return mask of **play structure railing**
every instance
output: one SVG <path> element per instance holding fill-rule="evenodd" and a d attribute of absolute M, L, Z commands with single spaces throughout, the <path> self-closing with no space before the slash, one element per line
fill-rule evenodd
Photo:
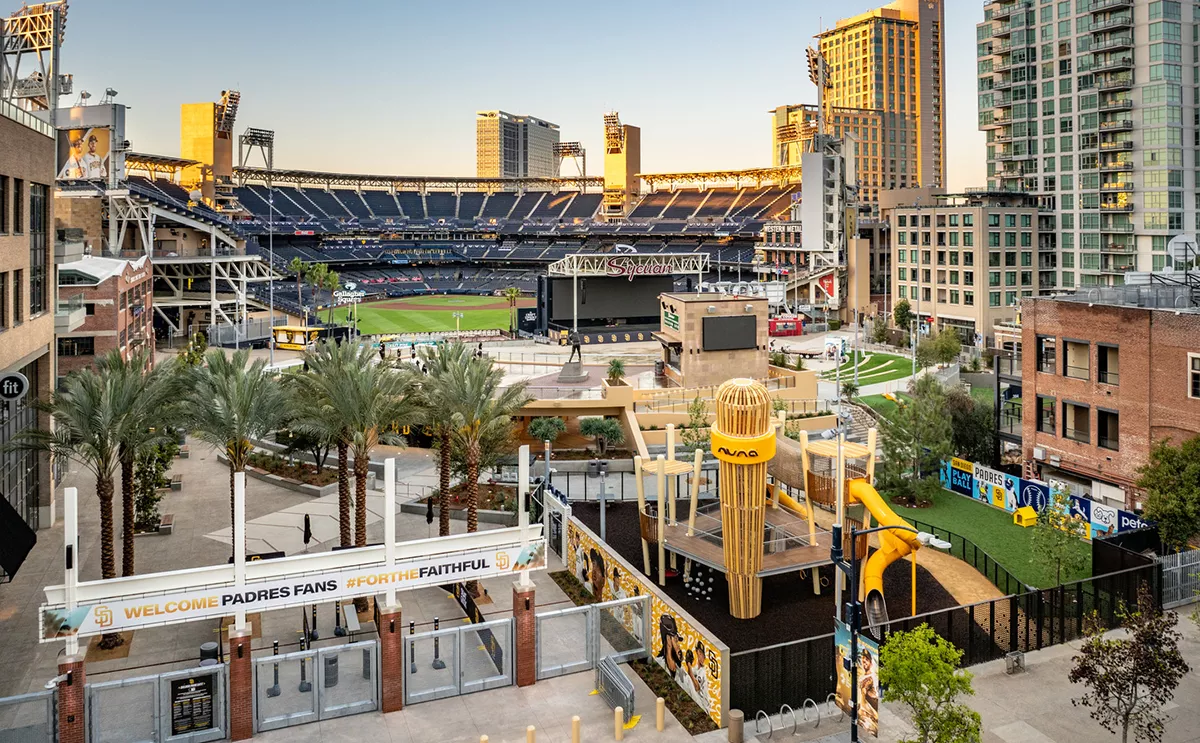
<path fill-rule="evenodd" d="M 951 546 L 947 553 L 969 564 L 984 576 L 1005 595 L 1009 595 L 1034 590 L 1035 587 L 1023 583 L 985 551 L 967 538 L 945 529 L 914 519 L 907 519 L 917 530 L 931 533 L 949 542 Z"/>

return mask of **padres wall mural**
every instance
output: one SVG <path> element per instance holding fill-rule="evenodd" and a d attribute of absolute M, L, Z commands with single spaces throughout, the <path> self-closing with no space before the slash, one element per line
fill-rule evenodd
<path fill-rule="evenodd" d="M 724 670 L 727 665 L 728 648 L 703 633 L 703 628 L 684 613 L 666 602 L 649 580 L 631 568 L 588 530 L 572 518 L 568 523 L 566 566 L 587 590 L 602 601 L 650 595 L 650 644 L 652 657 L 718 725 L 722 724 Z M 632 607 L 613 613 L 627 630 L 641 641 L 642 626 Z"/>

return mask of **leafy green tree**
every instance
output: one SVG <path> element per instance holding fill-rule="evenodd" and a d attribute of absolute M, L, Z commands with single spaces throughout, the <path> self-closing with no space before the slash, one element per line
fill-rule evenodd
<path fill-rule="evenodd" d="M 946 404 L 951 417 L 952 449 L 956 456 L 972 461 L 987 462 L 991 460 L 994 453 L 996 431 L 993 405 L 977 400 L 962 387 L 956 387 L 946 391 Z"/>
<path fill-rule="evenodd" d="M 893 318 L 895 326 L 906 331 L 908 330 L 915 317 L 911 310 L 911 306 L 908 300 L 902 298 L 893 306 Z"/>
<path fill-rule="evenodd" d="M 328 323 L 332 325 L 334 317 L 334 310 L 337 303 L 332 294 L 338 291 L 341 286 L 340 273 L 329 269 L 324 276 L 324 287 L 330 291 L 330 302 L 328 306 Z"/>
<path fill-rule="evenodd" d="M 840 386 L 842 399 L 848 401 L 852 401 L 859 393 L 859 385 L 852 381 L 842 381 Z"/>
<path fill-rule="evenodd" d="M 420 380 L 419 391 L 421 405 L 417 411 L 418 419 L 431 429 L 438 456 L 439 488 L 438 496 L 439 514 L 439 536 L 447 536 L 450 532 L 450 490 L 451 486 L 454 424 L 451 419 L 451 413 L 458 400 L 459 389 L 454 377 L 466 366 L 472 355 L 464 343 L 455 340 L 449 343 L 440 343 L 434 346 L 422 346 L 419 350 L 419 358 L 429 372 Z"/>
<path fill-rule="evenodd" d="M 1074 705 L 1089 708 L 1091 717 L 1110 733 L 1121 735 L 1122 743 L 1126 743 L 1133 731 L 1134 740 L 1155 743 L 1163 739 L 1165 712 L 1164 705 L 1172 700 L 1179 683 L 1191 670 L 1177 646 L 1182 635 L 1176 628 L 1178 617 L 1174 612 L 1160 612 L 1146 584 L 1142 582 L 1138 594 L 1138 607 L 1132 612 L 1122 605 L 1117 612 L 1126 634 L 1107 636 L 1098 614 L 1094 613 L 1086 622 L 1087 637 L 1074 660 L 1075 664 L 1068 677 L 1071 682 L 1083 684 L 1087 690 L 1081 698 L 1071 700 Z"/>
<path fill-rule="evenodd" d="M 708 405 L 698 394 L 689 404 L 687 409 L 688 420 L 681 430 L 681 440 L 685 449 L 690 452 L 696 449 L 707 449 L 710 439 L 708 431 Z"/>
<path fill-rule="evenodd" d="M 934 352 L 937 362 L 943 366 L 953 363 L 958 357 L 961 351 L 961 340 L 957 332 L 949 328 L 945 328 L 934 338 Z"/>
<path fill-rule="evenodd" d="M 166 476 L 178 451 L 178 445 L 171 440 L 140 451 L 136 456 L 134 480 L 135 517 L 135 528 L 141 532 L 154 531 L 158 526 L 160 516 L 158 505 L 162 498 L 162 491 L 170 485 L 170 481 Z"/>
<path fill-rule="evenodd" d="M 1031 536 L 1031 546 L 1035 555 L 1046 563 L 1054 564 L 1056 568 L 1056 585 L 1061 585 L 1063 570 L 1069 575 L 1075 575 L 1087 568 L 1088 556 L 1081 548 L 1081 542 L 1090 527 L 1084 521 L 1070 517 L 1071 504 L 1069 496 L 1056 487 L 1051 495 L 1051 501 L 1039 514 Z"/>
<path fill-rule="evenodd" d="M 917 365 L 922 369 L 926 369 L 938 362 L 939 354 L 936 340 L 932 338 L 919 339 L 916 351 L 916 357 Z"/>
<path fill-rule="evenodd" d="M 882 314 L 876 316 L 872 322 L 871 341 L 877 344 L 883 344 L 887 342 L 889 335 L 887 324 Z"/>
<path fill-rule="evenodd" d="M 944 393 L 940 384 L 931 375 L 916 380 L 911 384 L 909 392 L 911 399 L 881 420 L 880 432 L 883 456 L 879 466 L 879 478 L 882 488 L 903 502 L 910 502 L 914 496 L 914 481 L 936 474 L 940 469 L 942 461 L 951 456 L 952 431 Z"/>
<path fill-rule="evenodd" d="M 530 423 L 527 430 L 530 437 L 539 441 L 548 441 L 552 443 L 561 435 L 566 431 L 566 425 L 561 417 L 553 416 L 541 416 L 533 419 Z"/>
<path fill-rule="evenodd" d="M 153 367 L 151 352 L 144 350 L 137 351 L 124 358 L 119 350 L 114 349 L 97 361 L 99 374 L 108 380 L 113 393 L 112 399 L 120 420 L 118 433 L 122 494 L 122 576 L 135 574 L 135 461 L 142 452 L 170 440 L 168 427 L 175 417 L 177 407 L 173 404 L 180 386 L 169 362 Z"/>
<path fill-rule="evenodd" d="M 893 632 L 880 650 L 879 681 L 883 690 L 883 702 L 897 702 L 908 708 L 916 736 L 900 743 L 979 743 L 982 739 L 982 727 L 980 714 L 957 700 L 961 696 L 975 695 L 971 684 L 972 674 L 960 668 L 962 652 L 924 623 L 913 630 Z"/>
<path fill-rule="evenodd" d="M 580 431 L 582 435 L 594 438 L 596 442 L 598 455 L 604 457 L 610 444 L 616 445 L 624 442 L 624 431 L 619 421 L 614 418 L 600 417 L 586 417 L 580 419 Z"/>
<path fill-rule="evenodd" d="M 266 358 L 250 362 L 249 351 L 244 348 L 229 356 L 220 348 L 206 353 L 205 365 L 190 374 L 188 396 L 182 401 L 182 419 L 195 436 L 224 452 L 229 464 L 230 508 L 232 528 L 234 513 L 234 474 L 244 471 L 255 440 L 263 439 L 287 421 L 288 402 L 277 379 L 265 370 Z"/>
<path fill-rule="evenodd" d="M 297 306 L 303 309 L 302 290 L 302 286 L 305 274 L 308 271 L 309 267 L 300 257 L 296 256 L 291 259 L 288 266 L 289 270 L 295 275 L 297 290 Z"/>
<path fill-rule="evenodd" d="M 1194 437 L 1175 447 L 1167 440 L 1156 442 L 1150 453 L 1149 461 L 1139 471 L 1138 486 L 1146 491 L 1145 516 L 1155 522 L 1164 545 L 1175 551 L 1186 549 L 1189 542 L 1200 535 L 1200 437 Z"/>
<path fill-rule="evenodd" d="M 88 367 L 66 377 L 47 400 L 37 400 L 33 404 L 38 410 L 49 414 L 54 423 L 53 430 L 39 428 L 22 430 L 6 445 L 5 450 L 30 450 L 49 453 L 52 458 L 74 459 L 94 474 L 100 512 L 101 576 L 105 580 L 117 577 L 115 561 L 113 508 L 114 480 L 120 461 L 120 435 L 123 411 L 114 398 L 119 394 L 111 378 L 104 378 Z M 124 642 L 119 634 L 106 634 L 99 645 L 108 650 L 119 646 Z"/>
<path fill-rule="evenodd" d="M 177 356 L 179 362 L 182 366 L 194 368 L 199 366 L 203 363 L 204 355 L 207 350 L 207 337 L 202 333 L 197 332 L 191 336 L 187 345 L 180 350 Z"/>
<path fill-rule="evenodd" d="M 607 370 L 607 380 L 609 385 L 612 386 L 623 384 L 623 380 L 625 373 L 625 366 L 623 361 L 616 358 L 610 360 Z"/>

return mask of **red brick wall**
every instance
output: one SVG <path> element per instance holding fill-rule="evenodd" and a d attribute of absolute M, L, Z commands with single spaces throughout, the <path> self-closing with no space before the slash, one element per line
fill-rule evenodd
<path fill-rule="evenodd" d="M 254 689 L 252 675 L 251 649 L 252 633 L 248 623 L 246 628 L 240 632 L 230 628 L 228 661 L 229 665 L 229 705 L 230 739 L 234 741 L 249 739 L 253 736 L 253 709 Z M 240 647 L 242 651 L 242 657 L 238 657 Z"/>
<path fill-rule="evenodd" d="M 536 606 L 534 585 L 524 586 L 514 581 L 513 592 L 513 612 L 515 620 L 515 668 L 517 686 L 522 687 L 535 684 L 537 675 L 536 658 Z"/>
<path fill-rule="evenodd" d="M 1153 442 L 1166 436 L 1178 441 L 1200 434 L 1200 401 L 1188 398 L 1187 352 L 1200 352 L 1200 315 L 1161 310 L 1038 299 L 1023 301 L 1022 344 L 1023 447 L 1025 460 L 1032 460 L 1034 446 L 1046 449 L 1046 459 L 1057 454 L 1063 469 L 1126 487 L 1126 506 L 1133 507 L 1133 489 L 1139 467 L 1146 463 Z M 1063 400 L 1089 405 L 1090 444 L 1063 438 Z M 1062 374 L 1067 339 L 1089 343 L 1089 380 L 1073 379 Z M 1119 412 L 1119 451 L 1102 448 L 1097 445 L 1099 407 Z M 1098 383 L 1098 343 L 1114 345 L 1119 349 L 1119 377 L 1117 385 Z M 1037 395 L 1054 396 L 1056 434 L 1037 432 Z M 1055 337 L 1055 374 L 1037 372 L 1037 336 Z"/>
<path fill-rule="evenodd" d="M 126 273 L 145 274 L 141 280 L 128 284 L 122 276 L 115 276 L 94 287 L 69 285 L 59 287 L 59 299 L 65 299 L 82 294 L 83 301 L 94 304 L 94 315 L 87 317 L 81 328 L 66 334 L 61 337 L 94 337 L 95 356 L 64 356 L 60 358 L 58 376 L 65 376 L 73 371 L 92 366 L 97 359 L 118 348 L 121 330 L 127 332 L 126 359 L 135 347 L 128 335 L 139 329 L 143 331 L 142 337 L 147 348 L 153 348 L 152 296 L 153 290 L 150 262 L 146 261 L 144 267 L 138 270 L 127 270 Z M 126 309 L 121 312 L 119 302 L 121 292 L 129 292 Z M 136 318 L 132 318 L 132 306 L 140 303 L 143 307 L 142 314 Z M 139 290 L 145 285 L 145 296 L 135 300 L 133 290 Z"/>
<path fill-rule="evenodd" d="M 402 613 L 400 606 L 383 608 L 380 612 L 379 642 L 382 701 L 382 711 L 385 713 L 403 710 L 403 681 L 405 672 Z"/>
<path fill-rule="evenodd" d="M 58 685 L 58 718 L 60 743 L 86 743 L 86 723 L 84 714 L 86 674 L 82 656 L 61 657 L 58 667 L 59 674 L 72 673 L 71 684 L 64 681 Z"/>

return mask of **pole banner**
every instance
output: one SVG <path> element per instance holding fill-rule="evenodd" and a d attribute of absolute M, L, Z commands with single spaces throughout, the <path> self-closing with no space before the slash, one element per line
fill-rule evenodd
<path fill-rule="evenodd" d="M 520 545 L 470 550 L 457 553 L 398 562 L 390 569 L 382 565 L 360 566 L 306 575 L 277 578 L 250 583 L 239 589 L 230 585 L 215 587 L 200 586 L 153 596 L 138 595 L 82 605 L 70 611 L 63 605 L 42 605 L 40 609 L 40 642 L 46 642 L 73 636 L 88 636 L 230 615 L 237 609 L 249 613 L 300 606 L 371 595 L 390 585 L 400 590 L 486 578 L 546 568 L 545 539 L 537 539 L 524 547 Z"/>

